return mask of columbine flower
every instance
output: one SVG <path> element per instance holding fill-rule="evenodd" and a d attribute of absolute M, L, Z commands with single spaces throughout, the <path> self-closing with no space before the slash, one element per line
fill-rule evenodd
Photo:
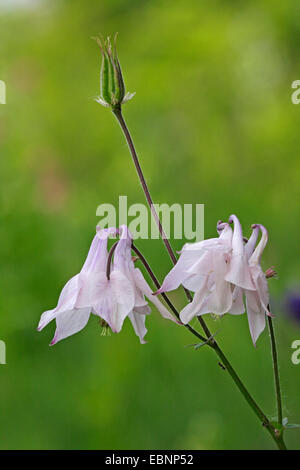
<path fill-rule="evenodd" d="M 253 230 L 250 239 L 245 243 L 240 222 L 236 216 L 232 215 L 227 223 L 218 222 L 217 229 L 220 238 L 214 238 L 193 244 L 184 245 L 178 262 L 166 277 L 161 287 L 156 293 L 168 291 L 175 289 L 181 284 L 185 287 L 195 292 L 193 301 L 180 312 L 180 320 L 186 325 L 193 317 L 209 313 L 220 315 L 227 313 L 237 315 L 245 313 L 244 298 L 245 298 L 250 331 L 254 346 L 258 337 L 265 327 L 265 314 L 272 315 L 269 311 L 269 297 L 266 277 L 261 268 L 260 264 L 261 256 L 268 239 L 267 231 L 263 225 L 252 225 Z M 261 240 L 255 249 L 259 231 L 263 232 Z M 235 223 L 233 233 L 229 223 Z"/>
<path fill-rule="evenodd" d="M 117 55 L 116 43 L 117 35 L 115 35 L 114 43 L 112 45 L 109 37 L 105 40 L 98 38 L 99 37 L 94 38 L 97 42 L 100 48 L 102 55 L 102 63 L 100 77 L 100 96 L 95 100 L 100 104 L 106 107 L 111 107 L 112 109 L 119 108 L 123 104 L 132 99 L 135 93 L 125 93 L 125 86 L 120 64 Z"/>
<path fill-rule="evenodd" d="M 175 321 L 173 317 L 160 301 L 152 295 L 152 291 L 145 280 L 140 270 L 135 268 L 131 256 L 131 247 L 132 239 L 127 227 L 123 226 L 118 230 L 112 228 L 99 231 L 94 238 L 82 270 L 66 284 L 62 291 L 56 308 L 42 314 L 38 328 L 39 331 L 55 318 L 57 327 L 51 345 L 83 329 L 87 323 L 91 313 L 97 315 L 108 324 L 112 331 L 116 333 L 121 331 L 124 320 L 128 316 L 136 333 L 140 339 L 141 343 L 145 343 L 144 338 L 147 331 L 145 324 L 146 315 L 151 311 L 144 296 L 148 297 L 157 308 L 163 317 Z M 108 255 L 107 248 L 108 236 L 118 232 L 121 238 L 116 245 L 113 262 Z"/>
<path fill-rule="evenodd" d="M 188 323 L 194 316 L 212 312 L 216 314 L 224 314 L 230 309 L 232 302 L 231 284 L 225 280 L 226 271 L 231 249 L 232 230 L 229 224 L 218 224 L 218 229 L 222 231 L 219 237 L 206 240 L 193 244 L 185 244 L 182 250 L 180 258 L 174 267 L 166 277 L 158 293 L 175 289 L 181 284 L 192 291 L 196 292 L 193 301 L 182 310 L 180 317 L 184 324 Z"/>

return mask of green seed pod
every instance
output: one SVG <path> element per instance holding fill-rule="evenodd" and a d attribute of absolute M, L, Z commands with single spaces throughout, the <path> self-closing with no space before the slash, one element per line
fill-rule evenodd
<path fill-rule="evenodd" d="M 116 45 L 117 33 L 112 46 L 109 36 L 105 41 L 103 38 L 95 38 L 100 48 L 102 56 L 102 61 L 100 77 L 100 97 L 98 97 L 96 101 L 104 106 L 109 107 L 113 109 L 120 108 L 122 104 L 130 100 L 135 95 L 130 93 L 125 94 L 125 86 L 120 64 L 118 58 Z"/>

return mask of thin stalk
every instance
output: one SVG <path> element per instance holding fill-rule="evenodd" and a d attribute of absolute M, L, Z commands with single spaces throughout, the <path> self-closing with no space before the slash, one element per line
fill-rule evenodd
<path fill-rule="evenodd" d="M 207 344 L 214 349 L 242 394 L 258 418 L 271 435 L 279 449 L 286 449 L 282 436 L 273 426 L 246 388 L 236 372 L 231 365 L 229 361 L 211 334 L 210 331 L 202 317 L 197 317 L 208 339 Z M 113 108 L 112 110 L 118 121 L 125 137 L 135 166 L 138 176 L 151 211 L 158 226 L 160 235 L 171 259 L 175 266 L 177 259 L 164 231 L 160 220 L 156 211 L 145 179 L 138 158 L 131 136 L 124 119 L 120 108 Z M 186 288 L 185 291 L 188 299 L 192 301 L 192 296 Z M 190 331 L 198 337 L 200 336 L 196 330 L 191 331 L 189 325 L 188 326 Z M 153 280 L 155 279 L 151 276 Z M 159 286 L 158 279 L 157 282 Z"/>
<path fill-rule="evenodd" d="M 228 372 L 234 381 L 236 385 L 262 424 L 268 431 L 276 443 L 276 444 L 281 451 L 286 449 L 282 436 L 279 435 L 274 428 L 267 417 L 256 402 L 249 392 L 223 352 L 216 342 L 207 342 L 205 338 L 201 337 L 201 335 L 189 325 L 184 325 L 193 335 L 205 342 L 210 347 L 215 350 L 216 353 L 222 362 Z M 160 284 L 148 262 L 138 248 L 132 243 L 132 248 L 142 262 L 158 290 L 160 288 Z M 179 314 L 176 308 L 165 293 L 161 293 L 162 296 L 175 314 L 177 318 L 179 318 Z"/>
<path fill-rule="evenodd" d="M 248 403 L 262 424 L 267 430 L 270 434 L 275 442 L 277 446 L 280 450 L 287 450 L 282 436 L 274 427 L 267 417 L 263 412 L 251 395 L 241 380 L 229 361 L 219 346 L 216 343 L 212 346 L 215 351 L 221 360 L 226 369 L 230 375 Z"/>
<path fill-rule="evenodd" d="M 141 185 L 152 214 L 157 225 L 159 230 L 159 233 L 173 264 L 175 265 L 177 261 L 177 258 L 165 233 L 158 215 L 148 188 L 143 172 L 141 168 L 135 147 L 126 123 L 122 114 L 121 108 L 117 108 L 112 108 L 112 110 L 118 121 L 125 137 L 137 172 Z M 199 321 L 208 339 L 212 336 L 210 331 L 202 317 L 200 317 Z M 192 298 L 191 294 L 188 290 L 184 288 L 187 299 L 191 302 Z"/>
<path fill-rule="evenodd" d="M 151 278 L 157 289 L 158 289 L 162 286 L 161 285 L 151 268 L 149 264 L 143 255 L 137 247 L 133 244 L 132 243 L 132 248 L 142 262 Z M 167 304 L 173 312 L 175 314 L 176 318 L 180 320 L 180 316 L 178 311 L 169 298 L 165 293 L 161 293 L 160 295 L 162 296 Z M 188 325 L 184 325 L 187 329 L 199 339 L 205 343 L 210 344 L 208 343 L 207 342 L 207 338 L 206 338 L 201 335 L 193 328 L 190 325 L 186 324 Z"/>
<path fill-rule="evenodd" d="M 110 279 L 111 263 L 113 254 L 116 248 L 119 241 L 116 241 L 112 246 L 108 254 L 106 269 L 106 276 L 109 281 Z"/>
<path fill-rule="evenodd" d="M 277 403 L 277 410 L 278 422 L 281 426 L 282 424 L 283 417 L 282 410 L 282 403 L 280 383 L 278 363 L 278 358 L 276 342 L 275 334 L 272 319 L 270 316 L 267 316 L 270 337 L 272 354 L 273 366 L 275 386 L 276 395 Z"/>

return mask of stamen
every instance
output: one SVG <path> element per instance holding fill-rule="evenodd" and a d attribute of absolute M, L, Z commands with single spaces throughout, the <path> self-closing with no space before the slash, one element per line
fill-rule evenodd
<path fill-rule="evenodd" d="M 273 266 L 269 268 L 265 271 L 265 276 L 267 279 L 275 277 L 277 277 L 277 273 L 274 268 L 274 266 Z"/>
<path fill-rule="evenodd" d="M 102 326 L 101 336 L 111 336 L 111 331 L 110 327 L 105 320 L 101 319 L 99 321 L 101 328 Z"/>

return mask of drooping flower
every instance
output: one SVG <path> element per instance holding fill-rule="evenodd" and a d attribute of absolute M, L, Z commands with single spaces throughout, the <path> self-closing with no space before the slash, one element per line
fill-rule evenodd
<path fill-rule="evenodd" d="M 146 300 L 145 295 L 155 305 L 163 317 L 175 321 L 173 317 L 160 301 L 152 295 L 152 291 L 139 269 L 135 268 L 131 256 L 131 247 L 132 239 L 127 227 L 123 226 L 118 230 L 112 228 L 99 231 L 94 238 L 87 258 L 81 271 L 68 282 L 62 291 L 56 308 L 42 314 L 38 328 L 39 331 L 55 318 L 57 327 L 51 345 L 83 329 L 87 323 L 91 313 L 97 315 L 107 323 L 113 332 L 117 333 L 121 331 L 124 320 L 128 316 L 136 333 L 140 339 L 141 343 L 145 343 L 144 338 L 147 331 L 145 324 L 146 315 L 151 311 Z M 108 236 L 118 233 L 121 237 L 116 246 L 113 261 L 108 256 L 107 246 Z"/>
<path fill-rule="evenodd" d="M 214 238 L 193 244 L 184 245 L 178 262 L 166 277 L 158 293 L 175 289 L 181 284 L 188 289 L 195 292 L 192 302 L 185 306 L 180 314 L 181 321 L 186 325 L 193 317 L 209 313 L 213 313 L 217 315 L 222 315 L 226 313 L 237 315 L 245 313 L 244 297 L 246 301 L 246 306 L 251 336 L 254 344 L 265 326 L 265 314 L 270 315 L 269 308 L 269 295 L 266 277 L 260 265 L 260 260 L 268 238 L 267 230 L 261 225 L 252 225 L 253 230 L 250 239 L 245 243 L 240 222 L 236 216 L 232 215 L 227 223 L 218 222 L 217 227 L 219 238 Z M 258 245 L 256 246 L 259 230 L 263 233 Z M 229 223 L 235 224 L 233 233 Z"/>
<path fill-rule="evenodd" d="M 204 278 L 213 273 L 212 265 L 215 261 L 217 265 L 217 259 L 221 258 L 222 264 L 227 261 L 231 251 L 232 230 L 229 224 L 218 223 L 217 228 L 220 234 L 219 237 L 201 241 L 196 243 L 189 243 L 185 244 L 180 252 L 180 256 L 176 264 L 166 276 L 160 288 L 156 293 L 160 293 L 174 290 L 181 284 L 188 289 L 194 292 L 198 292 L 204 283 Z"/>
<path fill-rule="evenodd" d="M 188 284 L 192 286 L 195 293 L 193 301 L 189 304 L 181 311 L 180 316 L 181 321 L 185 324 L 189 322 L 193 317 L 209 313 L 213 313 L 217 315 L 222 315 L 228 312 L 232 304 L 232 290 L 231 283 L 226 280 L 226 275 L 231 252 L 232 234 L 232 229 L 228 223 L 219 223 L 217 227 L 220 234 L 219 238 L 209 240 L 202 246 L 203 252 L 199 252 L 198 258 L 187 271 L 189 274 L 194 276 Z"/>
<path fill-rule="evenodd" d="M 85 327 L 88 321 L 92 309 L 92 305 L 83 305 L 79 308 L 78 298 L 80 294 L 88 289 L 87 281 L 94 271 L 100 274 L 105 271 L 107 260 L 107 243 L 109 235 L 117 233 L 115 229 L 102 230 L 97 232 L 91 244 L 87 258 L 80 272 L 70 279 L 63 288 L 59 298 L 57 306 L 53 309 L 42 313 L 38 327 L 38 331 L 40 331 L 55 318 L 57 327 L 51 345 L 79 331 Z"/>

